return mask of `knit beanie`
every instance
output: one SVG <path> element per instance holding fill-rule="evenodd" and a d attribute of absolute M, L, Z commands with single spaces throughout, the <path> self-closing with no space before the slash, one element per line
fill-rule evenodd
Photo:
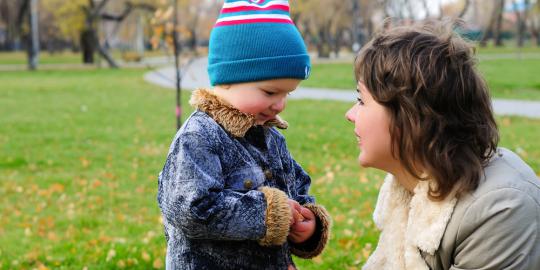
<path fill-rule="evenodd" d="M 290 17 L 288 0 L 226 0 L 217 21 L 212 30 L 209 43 L 208 69 L 211 85 L 239 83 L 284 78 L 307 79 L 310 72 L 310 60 L 303 39 Z"/>

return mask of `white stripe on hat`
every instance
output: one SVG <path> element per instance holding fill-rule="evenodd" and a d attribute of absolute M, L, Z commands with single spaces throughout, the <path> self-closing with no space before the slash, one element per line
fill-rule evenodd
<path fill-rule="evenodd" d="M 276 14 L 256 14 L 252 15 L 242 15 L 226 17 L 218 19 L 216 23 L 218 23 L 226 21 L 247 20 L 254 19 L 280 19 L 291 20 L 289 16 L 288 15 Z"/>
<path fill-rule="evenodd" d="M 261 5 L 250 3 L 246 1 L 242 1 L 229 3 L 224 3 L 223 8 L 231 8 L 236 7 L 251 6 L 256 7 L 265 8 L 272 5 L 284 5 L 289 6 L 289 2 L 287 1 L 281 1 L 277 0 L 275 1 L 271 1 L 265 4 L 266 5 Z"/>

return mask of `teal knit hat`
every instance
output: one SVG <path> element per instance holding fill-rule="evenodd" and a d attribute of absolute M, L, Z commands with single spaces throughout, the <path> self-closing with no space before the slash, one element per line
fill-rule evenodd
<path fill-rule="evenodd" d="M 211 85 L 227 84 L 285 78 L 307 79 L 310 72 L 310 60 L 305 45 L 301 36 L 290 17 L 288 0 L 226 0 L 210 36 L 208 62 L 208 69 Z"/>

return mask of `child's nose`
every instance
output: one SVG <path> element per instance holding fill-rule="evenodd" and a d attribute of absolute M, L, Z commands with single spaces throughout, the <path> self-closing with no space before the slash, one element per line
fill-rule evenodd
<path fill-rule="evenodd" d="M 355 123 L 356 113 L 356 105 L 355 105 L 352 107 L 346 112 L 345 117 L 347 120 L 353 123 Z"/>
<path fill-rule="evenodd" d="M 284 98 L 281 98 L 276 102 L 273 104 L 272 103 L 271 109 L 275 111 L 280 112 L 284 110 L 286 102 L 286 97 L 282 97 Z"/>

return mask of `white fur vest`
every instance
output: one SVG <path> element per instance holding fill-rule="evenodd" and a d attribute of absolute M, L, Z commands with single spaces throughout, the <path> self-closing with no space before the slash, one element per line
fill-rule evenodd
<path fill-rule="evenodd" d="M 441 202 L 434 202 L 428 198 L 429 181 L 421 181 L 416 187 L 413 194 L 406 190 L 390 173 L 386 178 L 381 188 L 373 217 L 376 225 L 381 232 L 377 247 L 362 269 L 367 270 L 374 270 L 429 269 L 421 254 L 422 251 L 433 255 L 438 248 L 448 222 L 452 214 L 456 201 L 455 196 L 449 196 Z"/>

